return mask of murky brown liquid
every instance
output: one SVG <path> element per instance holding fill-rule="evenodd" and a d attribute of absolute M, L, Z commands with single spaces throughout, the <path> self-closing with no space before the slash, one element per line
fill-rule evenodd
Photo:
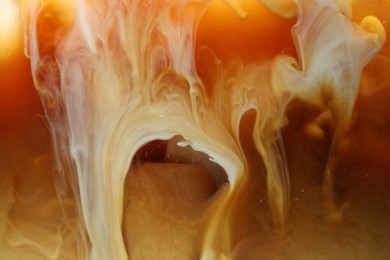
<path fill-rule="evenodd" d="M 288 114 L 289 124 L 282 130 L 290 169 L 293 202 L 287 224 L 287 236 L 279 237 L 272 229 L 272 218 L 268 209 L 264 165 L 249 137 L 254 121 L 254 115 L 248 112 L 241 124 L 241 138 L 248 157 L 251 183 L 232 206 L 231 232 L 233 248 L 232 259 L 256 259 L 260 256 L 265 259 L 386 259 L 390 257 L 390 80 L 389 45 L 387 44 L 381 54 L 368 65 L 362 79 L 362 89 L 367 85 L 383 85 L 382 89 L 369 96 L 360 95 L 355 109 L 356 115 L 345 144 L 337 159 L 336 184 L 336 203 L 343 208 L 343 220 L 338 223 L 329 223 L 324 219 L 322 186 L 323 174 L 332 138 L 332 128 L 327 129 L 325 139 L 313 140 L 303 134 L 303 125 L 318 115 L 318 111 L 298 101 L 292 101 Z M 70 238 L 58 248 L 57 229 L 71 238 L 75 227 L 63 225 L 62 218 L 75 219 L 77 214 L 73 201 L 69 200 L 62 208 L 58 203 L 53 175 L 55 171 L 50 138 L 38 97 L 33 86 L 29 68 L 29 61 L 23 57 L 21 47 L 18 53 L 0 65 L 0 218 L 9 213 L 9 223 L 0 222 L 0 229 L 5 231 L 7 239 L 2 242 L 11 247 L 18 245 L 24 238 L 37 241 L 35 259 L 42 259 L 44 254 L 38 253 L 51 251 L 54 259 L 77 259 L 77 249 Z M 169 142 L 157 140 L 141 149 L 133 162 L 126 179 L 123 226 L 124 238 L 129 255 L 135 259 L 164 259 L 176 251 L 178 256 L 189 255 L 199 258 L 200 242 L 207 213 L 207 206 L 224 187 L 225 179 L 218 166 L 206 165 L 200 154 L 186 150 L 181 153 L 170 154 Z M 210 46 L 222 60 L 238 57 L 247 62 L 269 59 L 279 53 L 284 52 L 294 55 L 294 45 L 288 33 L 295 21 L 286 21 L 270 13 L 250 14 L 245 30 L 239 29 L 242 22 L 232 13 L 217 21 L 211 11 L 205 15 L 198 30 L 197 46 Z M 199 55 L 199 74 L 206 83 L 213 80 Z M 26 255 L 12 255 L 13 259 L 33 259 Z"/>

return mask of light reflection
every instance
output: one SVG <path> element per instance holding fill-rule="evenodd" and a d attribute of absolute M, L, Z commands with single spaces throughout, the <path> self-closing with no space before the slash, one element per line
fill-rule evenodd
<path fill-rule="evenodd" d="M 20 23 L 19 2 L 16 0 L 1 0 L 0 3 L 0 60 L 8 57 L 14 53 L 17 48 L 18 44 L 20 40 Z"/>

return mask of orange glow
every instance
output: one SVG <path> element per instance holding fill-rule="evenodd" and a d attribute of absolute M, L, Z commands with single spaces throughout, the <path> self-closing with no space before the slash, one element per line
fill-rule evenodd
<path fill-rule="evenodd" d="M 222 1 L 213 1 L 200 22 L 197 35 L 197 40 L 198 46 L 207 46 L 211 48 L 219 58 L 224 59 L 240 58 L 247 62 L 263 61 L 268 60 L 280 53 L 295 54 L 292 39 L 290 32 L 292 27 L 295 22 L 294 18 L 287 20 L 276 15 L 255 0 L 243 1 L 242 8 L 247 14 L 246 18 L 239 18 L 234 11 Z"/>
<path fill-rule="evenodd" d="M 0 9 L 1 11 L 0 26 L 2 34 L 6 36 L 10 34 L 18 23 L 18 18 L 19 20 L 18 13 L 18 8 L 17 3 L 11 0 L 2 0 L 1 5 L 2 8 Z"/>
<path fill-rule="evenodd" d="M 0 60 L 2 60 L 13 54 L 16 50 L 20 39 L 20 22 L 19 9 L 18 2 L 13 0 L 1 0 L 0 3 Z"/>

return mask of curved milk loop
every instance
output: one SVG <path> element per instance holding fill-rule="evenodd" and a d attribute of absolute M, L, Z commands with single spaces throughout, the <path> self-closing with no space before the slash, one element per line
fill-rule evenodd
<path fill-rule="evenodd" d="M 325 176 L 326 193 L 331 202 L 333 165 L 337 146 L 347 132 L 358 90 L 361 70 L 384 44 L 385 36 L 380 23 L 373 17 L 364 19 L 360 27 L 352 22 L 349 1 L 296 1 L 297 8 L 288 1 L 261 1 L 282 17 L 298 17 L 293 33 L 299 60 L 282 54 L 269 62 L 260 64 L 220 63 L 215 71 L 217 80 L 210 93 L 197 73 L 194 44 L 197 26 L 208 6 L 209 1 L 123 1 L 96 0 L 92 1 L 64 1 L 60 7 L 50 2 L 38 1 L 29 2 L 25 25 L 26 53 L 30 58 L 35 84 L 42 98 L 51 132 L 57 161 L 57 192 L 60 199 L 65 202 L 67 197 L 66 183 L 70 183 L 80 215 L 75 233 L 80 259 L 127 259 L 128 255 L 123 239 L 122 229 L 124 182 L 136 152 L 144 145 L 155 140 L 168 140 L 179 134 L 183 139 L 178 145 L 189 146 L 194 150 L 205 153 L 225 170 L 229 182 L 213 199 L 202 241 L 202 259 L 226 258 L 233 248 L 230 239 L 230 222 L 231 206 L 249 183 L 247 158 L 240 140 L 240 122 L 248 111 L 256 111 L 252 140 L 264 163 L 267 176 L 267 189 L 269 209 L 273 217 L 273 226 L 278 233 L 284 236 L 290 205 L 290 186 L 289 173 L 281 131 L 286 122 L 286 107 L 293 98 L 298 98 L 321 110 L 323 114 L 306 128 L 308 134 L 318 138 L 322 136 L 321 126 L 324 122 L 336 125 L 335 135 Z M 53 34 L 45 37 L 42 28 L 50 17 L 57 20 Z M 247 14 L 238 1 L 225 1 L 243 19 Z"/>

